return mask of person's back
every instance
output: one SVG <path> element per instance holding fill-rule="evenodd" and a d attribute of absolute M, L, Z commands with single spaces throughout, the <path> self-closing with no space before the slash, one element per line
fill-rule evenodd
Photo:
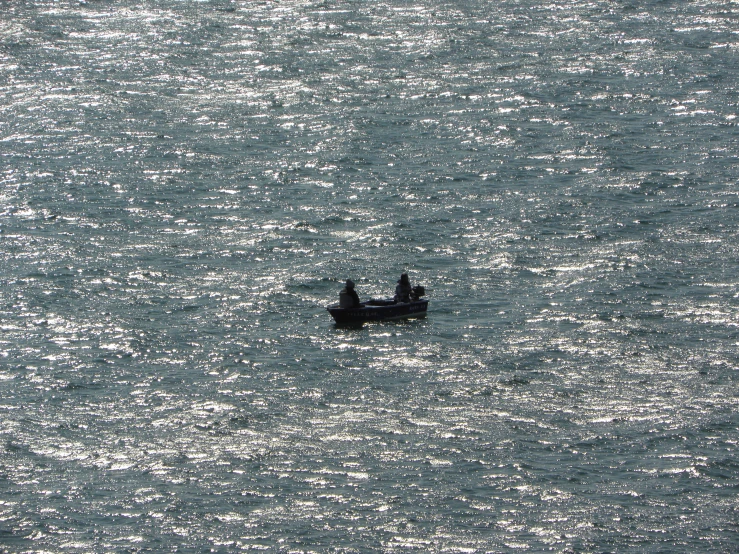
<path fill-rule="evenodd" d="M 410 302 L 410 296 L 412 291 L 412 287 L 410 283 L 408 275 L 405 273 L 403 273 L 397 283 L 395 293 L 394 300 L 397 302 Z"/>
<path fill-rule="evenodd" d="M 351 279 L 347 279 L 345 288 L 340 291 L 339 298 L 339 307 L 343 309 L 348 309 L 360 307 L 360 301 L 357 293 L 355 289 L 355 284 Z"/>

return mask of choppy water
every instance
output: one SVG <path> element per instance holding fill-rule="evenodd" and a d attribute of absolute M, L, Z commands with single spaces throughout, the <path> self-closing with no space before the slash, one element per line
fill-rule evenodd
<path fill-rule="evenodd" d="M 738 4 L 734 1 L 455 1 L 161 2 L 4 2 L 0 3 L 0 549 L 9 552 L 407 552 L 734 552 L 739 549 L 738 372 L 739 323 Z M 386 296 L 406 269 L 432 300 L 427 320 L 338 329 L 325 311 L 349 276 L 363 298 Z"/>

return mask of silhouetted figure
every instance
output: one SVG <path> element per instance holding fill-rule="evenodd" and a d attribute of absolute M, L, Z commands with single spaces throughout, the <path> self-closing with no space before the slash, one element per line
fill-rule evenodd
<path fill-rule="evenodd" d="M 360 307 L 360 301 L 357 293 L 355 289 L 355 283 L 351 279 L 347 279 L 345 288 L 340 291 L 339 300 L 339 304 L 340 308 L 355 308 Z"/>

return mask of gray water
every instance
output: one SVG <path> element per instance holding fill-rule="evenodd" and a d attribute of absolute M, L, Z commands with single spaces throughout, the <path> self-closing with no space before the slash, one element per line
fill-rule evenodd
<path fill-rule="evenodd" d="M 739 6 L 735 1 L 448 1 L 104 2 L 1 2 L 0 19 L 0 552 L 578 552 L 736 552 L 739 548 L 738 378 L 739 364 L 738 194 Z M 390 296 L 402 271 L 425 287 L 431 304 L 427 319 L 338 328 L 325 309 L 351 277 L 362 299 Z"/>

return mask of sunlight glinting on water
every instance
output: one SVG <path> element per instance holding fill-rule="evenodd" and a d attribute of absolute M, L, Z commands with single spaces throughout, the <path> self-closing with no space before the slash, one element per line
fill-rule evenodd
<path fill-rule="evenodd" d="M 171 2 L 133 8 L 104 5 L 10 5 L 0 28 L 2 100 L 0 196 L 1 273 L 0 304 L 1 469 L 0 536 L 19 551 L 178 549 L 202 550 L 563 551 L 634 550 L 727 551 L 734 545 L 731 488 L 736 472 L 736 264 L 735 23 L 725 3 L 631 5 L 573 0 L 552 4 L 521 2 L 409 5 L 394 3 L 348 6 L 299 2 L 186 4 Z M 351 328 L 334 326 L 325 308 L 352 277 L 362 300 L 390 296 L 402 271 L 426 288 L 431 308 L 427 319 Z"/>

